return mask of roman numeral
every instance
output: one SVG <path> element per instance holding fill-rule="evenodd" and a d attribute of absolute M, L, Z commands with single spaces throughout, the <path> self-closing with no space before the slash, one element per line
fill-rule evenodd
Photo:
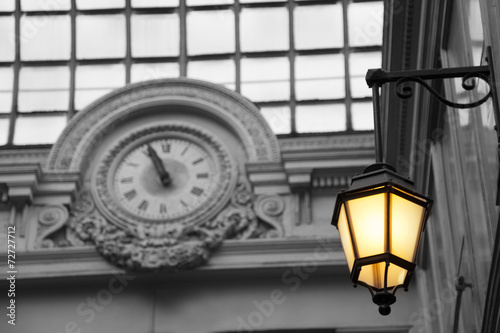
<path fill-rule="evenodd" d="M 181 204 L 185 207 L 189 206 L 188 205 L 185 201 L 181 200 L 180 199 Z"/>
<path fill-rule="evenodd" d="M 203 158 L 199 158 L 191 163 L 194 165 L 196 165 L 200 163 L 204 160 Z"/>
<path fill-rule="evenodd" d="M 203 192 L 204 190 L 200 188 L 196 187 L 193 187 L 191 191 L 191 193 L 197 196 L 200 196 Z"/>
<path fill-rule="evenodd" d="M 165 153 L 169 153 L 171 148 L 171 147 L 170 143 L 164 142 L 162 144 L 162 151 Z"/>
<path fill-rule="evenodd" d="M 126 199 L 131 200 L 137 195 L 137 194 L 136 190 L 131 190 L 127 192 L 124 195 Z"/>
<path fill-rule="evenodd" d="M 167 208 L 165 204 L 160 204 L 160 214 L 166 213 L 167 212 Z"/>
<path fill-rule="evenodd" d="M 138 207 L 140 211 L 141 210 L 145 211 L 147 208 L 149 204 L 150 203 L 146 200 L 143 200 Z"/>
<path fill-rule="evenodd" d="M 197 173 L 197 178 L 199 179 L 208 178 L 209 174 L 207 173 L 199 173 L 198 175 Z"/>
<path fill-rule="evenodd" d="M 129 161 L 126 165 L 134 167 L 138 167 L 139 165 L 140 164 L 130 162 Z"/>
<path fill-rule="evenodd" d="M 123 178 L 119 181 L 122 183 L 131 183 L 133 181 L 133 177 L 125 177 L 127 178 Z"/>
<path fill-rule="evenodd" d="M 146 210 L 149 204 L 150 203 L 146 200 L 144 200 L 139 204 L 138 209 L 141 210 Z"/>

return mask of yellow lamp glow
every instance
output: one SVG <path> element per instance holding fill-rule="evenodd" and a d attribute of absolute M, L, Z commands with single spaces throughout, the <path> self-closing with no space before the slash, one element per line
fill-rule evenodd
<path fill-rule="evenodd" d="M 353 177 L 350 189 L 338 194 L 334 212 L 332 222 L 338 229 L 350 272 L 351 279 L 355 285 L 359 284 L 368 288 L 373 296 L 373 300 L 379 307 L 379 312 L 383 315 L 390 314 L 390 305 L 396 301 L 395 292 L 400 286 L 407 290 L 415 265 L 415 261 L 422 233 L 432 205 L 431 199 L 413 191 L 413 182 L 397 174 L 390 165 L 383 163 L 377 163 L 366 168 L 363 174 Z"/>

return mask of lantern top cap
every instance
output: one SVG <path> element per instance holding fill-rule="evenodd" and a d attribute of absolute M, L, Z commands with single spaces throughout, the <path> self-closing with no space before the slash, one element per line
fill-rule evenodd
<path fill-rule="evenodd" d="M 392 165 L 385 163 L 375 163 L 365 168 L 362 174 L 357 175 L 352 177 L 351 185 L 349 191 L 358 189 L 363 188 L 377 184 L 386 183 L 390 182 L 403 187 L 409 190 L 413 190 L 414 186 L 414 182 L 409 178 L 401 175 L 397 173 L 395 169 Z"/>
<path fill-rule="evenodd" d="M 376 163 L 367 167 L 362 174 L 357 175 L 352 178 L 351 184 L 348 190 L 338 193 L 331 224 L 337 226 L 342 204 L 346 200 L 361 193 L 363 196 L 383 187 L 388 189 L 391 188 L 396 188 L 410 196 L 427 204 L 432 205 L 432 199 L 414 191 L 414 183 L 410 178 L 399 175 L 391 165 L 384 163 Z"/>

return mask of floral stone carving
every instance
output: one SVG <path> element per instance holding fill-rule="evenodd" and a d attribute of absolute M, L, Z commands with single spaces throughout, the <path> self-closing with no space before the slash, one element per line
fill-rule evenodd
<path fill-rule="evenodd" d="M 182 270 L 196 267 L 206 263 L 214 249 L 220 245 L 224 239 L 240 239 L 278 237 L 283 236 L 283 229 L 281 225 L 281 217 L 284 207 L 284 201 L 278 196 L 269 195 L 256 197 L 250 192 L 248 184 L 239 184 L 230 203 L 216 217 L 209 221 L 192 224 L 178 223 L 170 223 L 160 225 L 146 224 L 138 225 L 134 230 L 122 228 L 110 222 L 97 210 L 87 189 L 80 193 L 71 213 L 68 231 L 68 238 L 74 245 L 94 244 L 97 250 L 102 256 L 115 265 L 131 271 Z"/>

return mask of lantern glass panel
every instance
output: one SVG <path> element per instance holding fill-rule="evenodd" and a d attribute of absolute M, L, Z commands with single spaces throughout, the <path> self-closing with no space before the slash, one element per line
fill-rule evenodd
<path fill-rule="evenodd" d="M 345 205 L 343 203 L 342 205 L 338 222 L 337 224 L 342 244 L 345 255 L 348 263 L 349 269 L 352 273 L 352 269 L 354 261 L 354 255 L 351 237 L 348 226 L 347 221 L 345 209 Z"/>
<path fill-rule="evenodd" d="M 415 257 L 415 253 L 421 232 L 422 219 L 424 212 L 424 207 L 421 206 L 399 196 L 391 193 L 391 252 L 395 255 L 410 262 L 413 262 Z"/>
<path fill-rule="evenodd" d="M 363 282 L 377 289 L 383 289 L 384 287 L 385 262 L 377 263 L 363 266 L 357 281 Z M 405 280 L 407 274 L 407 270 L 400 267 L 394 264 L 390 264 L 388 271 L 387 285 L 389 289 L 390 288 L 403 284 Z"/>
<path fill-rule="evenodd" d="M 360 198 L 351 200 L 347 202 L 350 221 L 352 226 L 358 254 L 360 258 L 380 254 L 385 252 L 386 218 L 386 193 L 375 194 Z"/>

